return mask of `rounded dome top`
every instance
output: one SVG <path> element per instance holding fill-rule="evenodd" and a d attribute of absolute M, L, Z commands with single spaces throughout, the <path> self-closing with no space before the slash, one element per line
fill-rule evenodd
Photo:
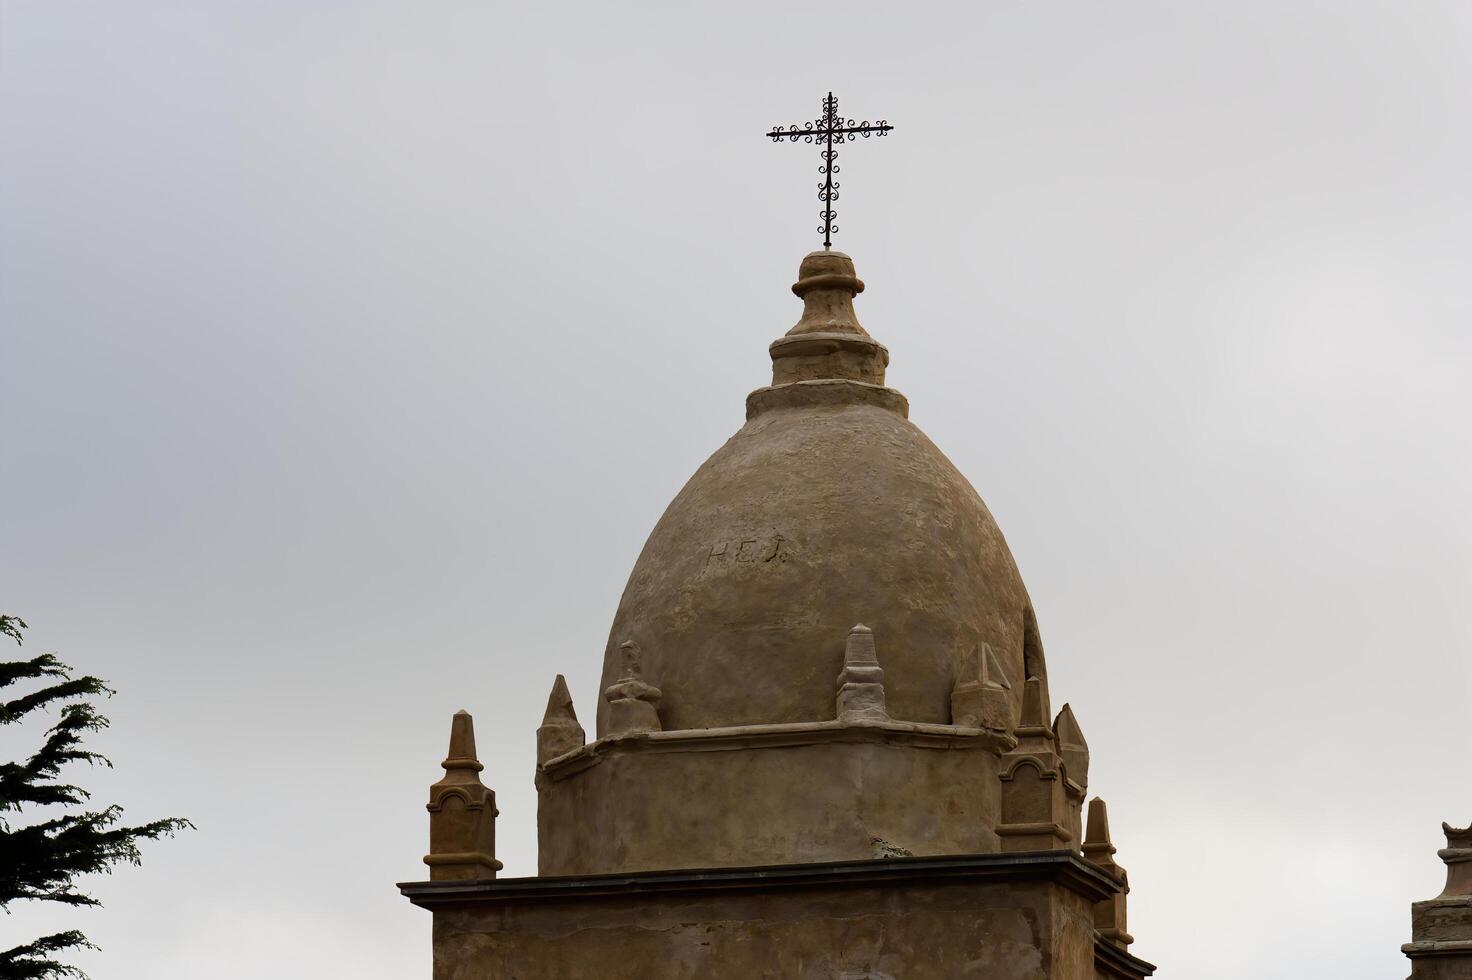
<path fill-rule="evenodd" d="M 1044 674 L 1041 646 L 1029 599 L 1005 540 L 979 495 L 939 449 L 908 418 L 908 402 L 883 382 L 889 352 L 863 330 L 853 315 L 852 297 L 863 288 L 847 255 L 825 250 L 805 258 L 794 291 L 805 300 L 803 320 L 771 346 L 774 384 L 749 395 L 746 424 L 696 471 L 655 526 L 630 576 L 609 636 L 602 688 L 619 680 L 622 643 L 633 640 L 642 648 L 644 677 L 662 691 L 658 715 L 665 731 L 834 719 L 836 677 L 842 667 L 847 633 L 858 622 L 873 628 L 891 718 L 904 721 L 950 723 L 950 696 L 961 662 L 987 643 L 1020 697 L 1023 677 Z M 600 699 L 598 733 L 604 734 L 607 704 Z"/>

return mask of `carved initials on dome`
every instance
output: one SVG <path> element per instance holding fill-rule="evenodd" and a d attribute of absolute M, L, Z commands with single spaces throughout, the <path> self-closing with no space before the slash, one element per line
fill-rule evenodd
<path fill-rule="evenodd" d="M 787 561 L 790 549 L 786 539 L 779 534 L 767 536 L 733 538 L 720 541 L 710 547 L 704 563 L 705 569 L 722 568 L 735 564 L 760 565 L 780 564 Z"/>

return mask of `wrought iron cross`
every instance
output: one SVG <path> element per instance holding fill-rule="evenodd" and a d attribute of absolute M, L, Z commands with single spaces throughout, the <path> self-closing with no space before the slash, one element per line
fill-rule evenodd
<path fill-rule="evenodd" d="M 859 122 L 851 118 L 846 119 L 838 115 L 838 101 L 831 91 L 823 101 L 823 116 L 818 120 L 784 128 L 777 126 L 765 135 L 779 143 L 786 139 L 794 142 L 819 143 L 824 147 L 820 155 L 823 161 L 818 172 L 825 178 L 819 185 L 818 198 L 824 204 L 819 216 L 824 224 L 817 229 L 824 233 L 824 248 L 831 249 L 831 235 L 840 229 L 833 223 L 837 215 L 831 203 L 839 198 L 839 184 L 832 178 L 840 171 L 836 161 L 838 153 L 835 145 L 865 137 L 887 135 L 894 127 L 881 119 L 872 124 L 867 120 Z"/>

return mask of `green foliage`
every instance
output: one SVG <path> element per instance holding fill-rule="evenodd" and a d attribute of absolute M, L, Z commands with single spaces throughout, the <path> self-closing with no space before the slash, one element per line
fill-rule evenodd
<path fill-rule="evenodd" d="M 169 818 L 137 826 L 121 825 L 122 808 L 116 805 L 53 816 L 20 826 L 13 819 L 29 807 L 84 807 L 91 795 L 78 786 L 61 781 L 62 768 L 70 763 L 111 766 L 110 760 L 83 747 L 83 736 L 107 727 L 108 722 L 87 699 L 113 695 L 103 681 L 91 676 L 72 677 L 69 668 L 49 653 L 28 660 L 0 662 L 0 696 L 22 681 L 40 682 L 37 688 L 0 703 L 0 726 L 19 723 L 35 711 L 56 709 L 58 721 L 46 732 L 42 746 L 25 761 L 0 762 L 0 911 L 19 900 L 49 901 L 74 906 L 95 906 L 101 903 L 76 887 L 79 876 L 110 871 L 116 863 L 140 864 L 139 841 L 155 840 L 192 826 L 186 819 Z M 79 969 L 53 959 L 54 954 L 95 946 L 76 930 L 46 936 L 0 953 L 0 980 L 54 980 L 85 977 Z M 21 643 L 26 623 L 17 617 L 0 614 L 0 635 Z"/>
<path fill-rule="evenodd" d="M 0 976 L 9 980 L 56 980 L 63 977 L 68 977 L 86 980 L 86 974 L 76 967 L 53 960 L 50 955 L 80 948 L 97 948 L 78 930 L 64 932 L 42 937 L 27 944 L 0 953 Z"/>

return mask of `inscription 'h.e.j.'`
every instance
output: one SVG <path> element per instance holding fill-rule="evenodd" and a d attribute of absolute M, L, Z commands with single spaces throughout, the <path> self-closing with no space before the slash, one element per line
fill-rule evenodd
<path fill-rule="evenodd" d="M 771 565 L 785 563 L 790 555 L 790 545 L 780 533 L 771 535 L 734 537 L 718 541 L 710 546 L 704 562 L 704 570 L 724 568 L 736 565 Z"/>

